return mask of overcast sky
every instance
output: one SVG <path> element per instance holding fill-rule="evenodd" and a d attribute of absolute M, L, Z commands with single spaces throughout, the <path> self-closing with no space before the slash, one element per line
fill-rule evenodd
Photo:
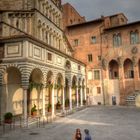
<path fill-rule="evenodd" d="M 129 22 L 137 21 L 140 20 L 140 0 L 62 0 L 62 3 L 64 3 L 68 2 L 79 12 L 81 16 L 85 16 L 87 20 L 92 20 L 98 18 L 102 15 L 106 16 L 122 12 L 128 17 Z"/>

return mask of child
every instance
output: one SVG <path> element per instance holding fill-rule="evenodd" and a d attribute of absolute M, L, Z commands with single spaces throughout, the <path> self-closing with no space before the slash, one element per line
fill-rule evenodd
<path fill-rule="evenodd" d="M 91 135 L 90 137 L 89 130 L 87 129 L 84 130 L 85 134 L 85 139 L 83 140 L 92 140 Z"/>

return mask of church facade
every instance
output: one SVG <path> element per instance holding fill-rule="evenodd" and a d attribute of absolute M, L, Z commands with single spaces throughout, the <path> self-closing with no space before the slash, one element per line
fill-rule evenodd
<path fill-rule="evenodd" d="M 85 64 L 77 59 L 73 58 L 73 49 L 68 42 L 66 37 L 62 29 L 62 13 L 61 0 L 1 0 L 0 3 L 0 71 L 0 108 L 1 120 L 5 112 L 11 112 L 15 115 L 20 115 L 24 116 L 24 119 L 31 115 L 31 109 L 35 106 L 37 107 L 38 115 L 45 116 L 50 106 L 52 115 L 55 116 L 57 108 L 56 109 L 56 104 L 61 104 L 61 110 L 65 111 L 66 103 L 67 102 L 67 106 L 71 111 L 73 107 L 78 107 L 83 106 L 83 101 L 86 100 L 86 81 Z"/>

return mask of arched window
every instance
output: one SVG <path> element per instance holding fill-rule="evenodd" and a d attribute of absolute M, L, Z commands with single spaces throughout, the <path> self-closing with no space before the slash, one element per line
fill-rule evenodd
<path fill-rule="evenodd" d="M 109 78 L 111 79 L 115 79 L 119 78 L 119 66 L 117 61 L 115 60 L 111 60 L 109 63 Z"/>
<path fill-rule="evenodd" d="M 139 36 L 138 31 L 133 32 L 132 30 L 130 33 L 130 44 L 137 44 L 139 41 Z"/>
<path fill-rule="evenodd" d="M 114 47 L 118 47 L 121 46 L 122 42 L 121 38 L 121 34 L 116 34 L 114 35 L 113 36 L 113 45 Z"/>
<path fill-rule="evenodd" d="M 134 74 L 133 63 L 130 59 L 126 59 L 124 62 L 124 74 L 126 79 L 134 78 Z"/>

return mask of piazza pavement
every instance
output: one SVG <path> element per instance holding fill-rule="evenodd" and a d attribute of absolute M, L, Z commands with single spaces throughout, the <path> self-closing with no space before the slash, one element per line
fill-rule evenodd
<path fill-rule="evenodd" d="M 92 106 L 80 111 L 76 112 L 71 115 L 58 119 L 55 121 L 39 128 L 35 127 L 17 129 L 8 133 L 4 135 L 0 136 L 0 140 L 73 140 L 74 135 L 75 131 L 76 128 L 80 128 L 82 132 L 83 140 L 84 140 L 84 130 L 85 128 L 89 129 L 91 136 L 92 134 L 93 140 L 140 140 L 140 108 L 131 107 L 103 106 Z"/>

